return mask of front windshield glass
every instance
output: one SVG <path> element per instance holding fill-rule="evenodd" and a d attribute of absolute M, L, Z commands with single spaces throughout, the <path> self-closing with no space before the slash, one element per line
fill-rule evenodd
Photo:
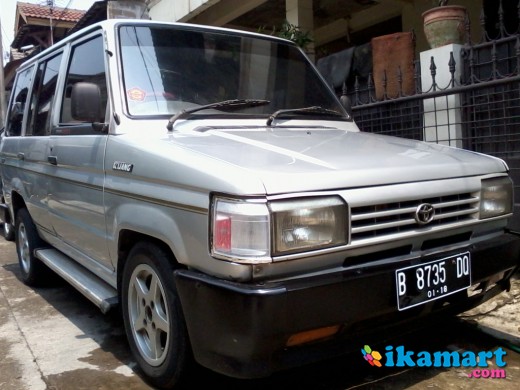
<path fill-rule="evenodd" d="M 225 115 L 250 115 L 264 117 L 278 110 L 316 106 L 344 113 L 333 94 L 322 82 L 298 49 L 288 44 L 269 39 L 245 37 L 238 34 L 197 30 L 181 27 L 122 26 L 119 31 L 121 48 L 124 87 L 128 113 L 134 116 L 173 115 L 182 110 L 225 100 L 238 99 L 267 99 L 271 104 L 255 107 L 241 108 Z M 220 112 L 212 110 L 209 114 Z M 200 111 L 201 116 L 208 113 Z"/>

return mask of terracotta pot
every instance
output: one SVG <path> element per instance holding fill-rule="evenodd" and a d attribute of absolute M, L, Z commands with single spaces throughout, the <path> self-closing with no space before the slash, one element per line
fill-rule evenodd
<path fill-rule="evenodd" d="M 467 11 L 465 7 L 456 5 L 442 6 L 430 9 L 422 14 L 424 25 L 424 31 L 427 40 L 431 48 L 435 48 L 449 44 L 464 44 L 466 35 L 465 24 L 466 15 Z"/>

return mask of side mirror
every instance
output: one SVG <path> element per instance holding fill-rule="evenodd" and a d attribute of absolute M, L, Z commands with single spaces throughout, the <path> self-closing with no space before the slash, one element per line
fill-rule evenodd
<path fill-rule="evenodd" d="M 9 120 L 12 122 L 21 122 L 23 118 L 23 112 L 24 110 L 23 103 L 19 102 L 15 102 L 12 106 L 10 110 L 9 116 Z"/>
<path fill-rule="evenodd" d="M 77 82 L 72 86 L 71 97 L 71 114 L 74 120 L 93 123 L 98 122 L 103 118 L 101 93 L 99 86 L 97 84 L 85 82 Z"/>

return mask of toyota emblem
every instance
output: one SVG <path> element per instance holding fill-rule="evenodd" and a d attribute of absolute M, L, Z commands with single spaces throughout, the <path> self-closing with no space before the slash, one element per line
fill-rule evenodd
<path fill-rule="evenodd" d="M 425 225 L 429 223 L 433 220 L 435 213 L 435 211 L 434 206 L 428 203 L 423 203 L 418 206 L 415 212 L 415 213 L 414 217 L 416 222 L 420 225 Z"/>

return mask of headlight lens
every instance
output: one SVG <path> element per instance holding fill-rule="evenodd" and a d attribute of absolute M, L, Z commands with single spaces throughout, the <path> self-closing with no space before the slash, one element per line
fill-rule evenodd
<path fill-rule="evenodd" d="M 260 260 L 264 260 L 270 256 L 269 221 L 269 214 L 266 204 L 250 201 L 241 201 L 217 197 L 214 199 L 213 208 L 213 215 L 211 227 L 212 231 L 211 233 L 212 241 L 211 246 L 212 250 L 212 254 L 232 258 L 238 261 L 253 262 Z"/>
<path fill-rule="evenodd" d="M 274 246 L 274 255 L 282 255 L 343 245 L 348 244 L 348 213 L 346 205 L 340 197 L 326 197 L 322 198 L 311 198 L 299 200 L 277 201 L 269 204 L 272 214 L 274 230 L 273 234 Z"/>
<path fill-rule="evenodd" d="M 483 219 L 508 214 L 512 212 L 513 194 L 513 188 L 511 179 L 508 177 L 499 177 L 501 178 L 486 179 L 482 181 L 480 208 L 480 218 Z"/>
<path fill-rule="evenodd" d="M 240 200 L 216 196 L 213 200 L 212 207 L 212 216 L 210 224 L 211 252 L 213 256 L 245 263 L 262 263 L 272 261 L 272 256 L 279 256 L 344 245 L 348 244 L 348 207 L 340 197 L 322 197 L 286 200 L 267 203 L 261 200 Z"/>

